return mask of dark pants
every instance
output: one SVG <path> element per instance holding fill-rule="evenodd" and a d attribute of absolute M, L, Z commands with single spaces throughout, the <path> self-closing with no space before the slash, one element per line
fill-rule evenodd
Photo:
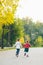
<path fill-rule="evenodd" d="M 28 52 L 29 50 L 29 48 L 25 48 L 24 51 L 24 52 Z"/>
<path fill-rule="evenodd" d="M 20 49 L 17 49 L 16 54 L 17 55 L 19 55 Z"/>

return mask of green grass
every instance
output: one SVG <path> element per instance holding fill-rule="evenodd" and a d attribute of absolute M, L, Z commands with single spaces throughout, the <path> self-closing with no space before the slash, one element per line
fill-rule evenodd
<path fill-rule="evenodd" d="M 15 49 L 16 48 L 10 47 L 4 47 L 4 49 L 1 49 L 0 47 L 0 51 L 3 51 Z"/>
<path fill-rule="evenodd" d="M 0 51 L 4 51 L 16 49 L 13 47 L 4 47 L 4 49 L 1 49 L 0 47 Z M 43 48 L 41 47 L 29 47 L 32 48 Z"/>

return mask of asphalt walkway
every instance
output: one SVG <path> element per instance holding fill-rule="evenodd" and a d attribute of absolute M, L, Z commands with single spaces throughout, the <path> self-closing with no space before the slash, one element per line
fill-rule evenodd
<path fill-rule="evenodd" d="M 24 56 L 24 49 L 21 49 L 19 57 L 17 58 L 15 55 L 16 50 L 12 50 L 4 51 L 0 51 L 0 65 L 43 65 L 43 48 L 30 48 L 29 51 L 29 57 Z"/>

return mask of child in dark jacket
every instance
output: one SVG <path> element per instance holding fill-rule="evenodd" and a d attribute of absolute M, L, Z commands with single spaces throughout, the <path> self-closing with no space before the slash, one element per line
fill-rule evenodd
<path fill-rule="evenodd" d="M 27 40 L 26 43 L 22 46 L 24 46 L 24 57 L 26 54 L 27 58 L 28 56 L 29 47 L 31 46 L 29 42 Z"/>

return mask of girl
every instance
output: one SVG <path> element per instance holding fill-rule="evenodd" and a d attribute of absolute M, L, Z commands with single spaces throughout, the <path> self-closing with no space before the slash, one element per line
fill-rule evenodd
<path fill-rule="evenodd" d="M 21 44 L 19 40 L 20 39 L 18 39 L 15 44 L 16 48 L 16 55 L 18 58 L 20 50 L 21 46 Z"/>
<path fill-rule="evenodd" d="M 29 47 L 31 46 L 29 42 L 27 40 L 26 43 L 22 46 L 24 46 L 24 57 L 26 54 L 27 58 L 28 56 Z"/>

